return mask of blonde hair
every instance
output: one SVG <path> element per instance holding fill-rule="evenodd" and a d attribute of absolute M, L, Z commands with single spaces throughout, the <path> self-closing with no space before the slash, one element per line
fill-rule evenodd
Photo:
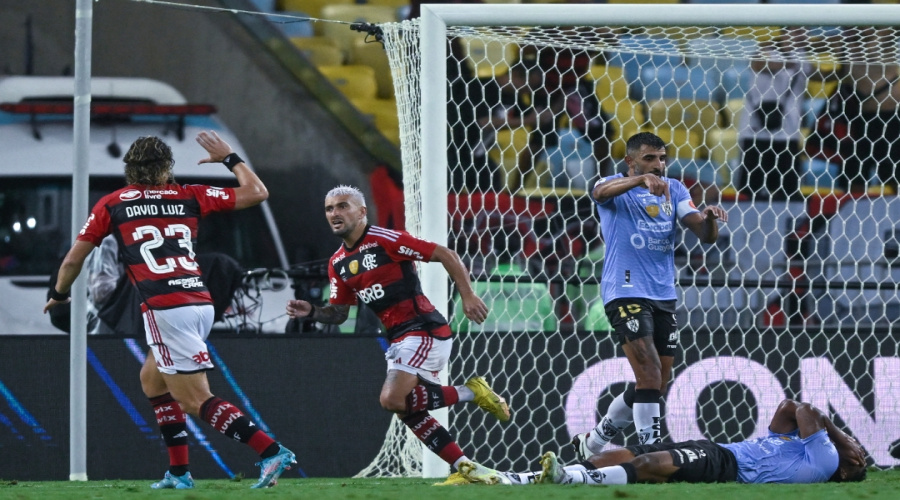
<path fill-rule="evenodd" d="M 365 197 L 359 189 L 355 187 L 346 185 L 340 185 L 330 190 L 326 195 L 326 198 L 338 196 L 349 196 L 356 203 L 363 207 L 366 207 Z"/>

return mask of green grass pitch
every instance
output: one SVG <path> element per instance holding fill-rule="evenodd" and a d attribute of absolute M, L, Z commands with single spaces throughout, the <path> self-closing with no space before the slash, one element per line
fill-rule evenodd
<path fill-rule="evenodd" d="M 195 479 L 196 489 L 184 491 L 155 491 L 148 488 L 153 479 L 74 482 L 22 482 L 6 479 L 0 480 L 0 499 L 70 500 L 75 499 L 186 499 L 235 500 L 248 498 L 329 500 L 336 499 L 375 500 L 419 499 L 438 500 L 485 500 L 513 498 L 517 500 L 621 499 L 676 500 L 853 500 L 900 499 L 900 470 L 873 471 L 863 483 L 799 485 L 686 484 L 608 486 L 572 486 L 534 485 L 522 487 L 473 485 L 438 487 L 433 484 L 439 480 L 406 478 L 400 479 L 347 479 L 337 478 L 281 479 L 276 487 L 264 490 L 250 490 L 251 480 L 236 481 Z"/>

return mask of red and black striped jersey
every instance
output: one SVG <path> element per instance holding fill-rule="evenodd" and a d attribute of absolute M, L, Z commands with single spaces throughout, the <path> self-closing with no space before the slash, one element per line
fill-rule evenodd
<path fill-rule="evenodd" d="M 445 338 L 434 331 L 440 326 L 447 325 L 447 321 L 424 295 L 414 262 L 418 261 L 429 262 L 437 244 L 416 238 L 404 231 L 390 230 L 375 226 L 368 226 L 360 239 L 351 249 L 343 244 L 330 260 L 328 268 L 330 283 L 330 303 L 338 305 L 355 305 L 359 299 L 375 312 L 384 326 L 389 339 L 395 339 L 411 331 L 425 331 L 439 338 Z"/>
<path fill-rule="evenodd" d="M 220 188 L 203 185 L 184 185 L 170 184 L 163 186 L 130 185 L 103 197 L 94 207 L 77 239 L 99 246 L 105 236 L 113 234 L 119 245 L 120 258 L 132 283 L 136 286 L 141 296 L 143 309 L 164 309 L 197 304 L 212 304 L 212 299 L 203 281 L 195 256 L 199 219 L 212 212 L 233 210 L 235 205 L 234 188 Z"/>

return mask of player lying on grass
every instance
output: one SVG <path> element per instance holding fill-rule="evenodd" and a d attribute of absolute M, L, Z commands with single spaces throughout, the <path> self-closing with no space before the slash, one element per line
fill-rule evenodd
<path fill-rule="evenodd" d="M 866 456 L 861 444 L 841 430 L 820 410 L 812 405 L 787 399 L 780 403 L 770 424 L 767 436 L 729 444 L 717 444 L 704 440 L 632 446 L 602 452 L 577 465 L 561 466 L 554 452 L 546 452 L 541 459 L 542 471 L 538 473 L 483 472 L 484 466 L 475 467 L 463 462 L 459 468 L 460 474 L 469 481 L 490 484 L 525 485 L 533 482 L 559 484 L 616 484 L 682 482 L 699 483 L 727 482 L 750 483 L 809 483 L 863 481 L 866 476 Z"/>

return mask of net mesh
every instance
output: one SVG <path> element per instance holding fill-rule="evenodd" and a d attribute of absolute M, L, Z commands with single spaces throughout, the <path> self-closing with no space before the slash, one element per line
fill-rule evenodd
<path fill-rule="evenodd" d="M 544 450 L 560 451 L 563 461 L 575 460 L 567 441 L 594 426 L 614 396 L 634 379 L 629 366 L 611 335 L 598 286 L 605 249 L 588 191 L 599 176 L 624 171 L 625 140 L 638 131 L 654 132 L 669 145 L 667 175 L 684 181 L 697 205 L 718 204 L 730 213 L 716 243 L 704 246 L 688 231 L 675 243 L 681 347 L 666 403 L 664 428 L 669 439 L 739 440 L 764 433 L 777 403 L 785 397 L 805 400 L 827 410 L 866 447 L 876 465 L 896 465 L 888 450 L 900 436 L 900 363 L 891 327 L 900 313 L 896 292 L 900 259 L 900 204 L 896 196 L 898 117 L 897 29 L 892 28 L 797 26 L 749 27 L 447 27 L 447 81 L 420 81 L 419 24 L 417 20 L 382 25 L 401 115 L 401 135 L 408 230 L 418 235 L 425 210 L 442 210 L 443 203 L 424 204 L 420 194 L 421 158 L 419 134 L 448 134 L 448 245 L 461 255 L 475 278 L 474 288 L 492 310 L 482 326 L 465 320 L 457 297 L 449 308 L 458 346 L 450 367 L 451 383 L 461 384 L 469 375 L 485 375 L 510 402 L 514 420 L 504 427 L 465 404 L 450 409 L 451 430 L 469 457 L 502 469 L 529 470 Z M 369 474 L 414 475 L 421 469 L 405 464 L 401 470 L 387 464 L 397 452 L 421 458 L 420 444 L 394 427 Z M 421 87 L 430 84 L 448 86 L 448 129 L 420 131 Z M 612 446 L 637 443 L 633 427 L 613 441 Z"/>

